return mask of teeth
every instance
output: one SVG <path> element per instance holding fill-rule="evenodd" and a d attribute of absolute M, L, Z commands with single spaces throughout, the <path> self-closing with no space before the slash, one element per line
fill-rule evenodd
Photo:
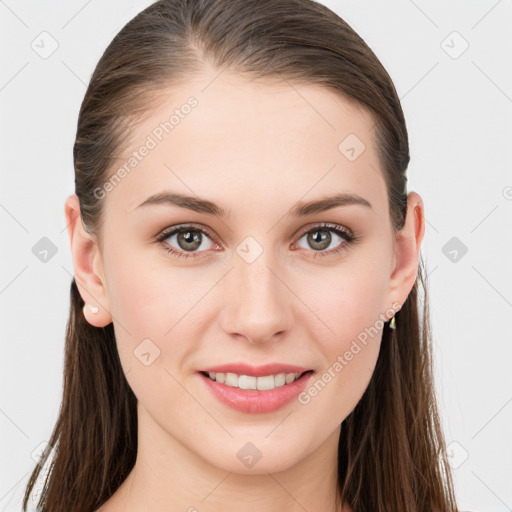
<path fill-rule="evenodd" d="M 238 377 L 236 374 L 232 373 L 226 373 L 225 376 L 225 384 L 229 386 L 236 387 L 238 387 Z"/>
<path fill-rule="evenodd" d="M 209 377 L 213 380 L 231 387 L 237 387 L 241 389 L 252 390 L 270 390 L 293 382 L 299 378 L 302 374 L 300 373 L 282 373 L 275 375 L 261 376 L 259 377 L 243 375 L 239 375 L 232 373 L 209 372 Z"/>
<path fill-rule="evenodd" d="M 288 384 L 294 381 L 296 377 L 293 376 L 297 374 L 286 374 L 285 380 L 286 384 Z"/>
<path fill-rule="evenodd" d="M 237 379 L 237 386 L 241 389 L 256 389 L 259 384 L 258 381 L 259 380 L 257 377 L 253 376 L 240 375 Z M 260 389 L 259 386 L 258 389 Z"/>
<path fill-rule="evenodd" d="M 274 380 L 275 378 L 275 386 L 277 387 L 282 386 L 285 384 L 286 380 L 286 376 L 284 373 L 280 373 L 282 374 L 275 375 Z"/>

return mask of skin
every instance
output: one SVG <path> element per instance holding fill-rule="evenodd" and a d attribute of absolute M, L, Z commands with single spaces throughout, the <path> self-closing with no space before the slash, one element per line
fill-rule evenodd
<path fill-rule="evenodd" d="M 295 401 L 270 414 L 251 414 L 233 410 L 213 397 L 196 371 L 211 365 L 243 361 L 255 365 L 273 362 L 296 364 L 315 370 L 320 377 L 348 350 L 359 334 L 385 315 L 389 320 L 393 304 L 403 304 L 415 282 L 424 230 L 424 204 L 418 193 L 409 192 L 406 226 L 394 236 L 389 213 L 387 192 L 373 140 L 373 120 L 365 110 L 322 86 L 256 82 L 226 71 L 216 78 L 208 72 L 184 85 L 164 91 L 157 105 L 136 128 L 129 146 L 111 168 L 110 175 L 140 146 L 155 127 L 192 95 L 200 102 L 103 200 L 106 211 L 100 244 L 81 226 L 78 199 L 73 193 L 65 203 L 75 276 L 83 301 L 99 308 L 97 315 L 86 309 L 86 320 L 99 328 L 113 322 L 122 366 L 138 401 L 139 440 L 137 462 L 129 477 L 99 511 L 240 511 L 276 511 L 334 510 L 338 440 L 342 423 L 358 403 L 370 381 L 380 351 L 381 329 L 307 405 Z M 208 199 L 230 211 L 224 219 L 170 205 L 135 208 L 150 195 L 167 190 Z M 210 230 L 215 237 L 204 236 L 194 258 L 179 258 L 162 250 L 165 243 L 186 252 L 176 235 L 161 243 L 153 240 L 163 229 L 188 222 Z M 304 218 L 287 215 L 297 202 L 315 200 L 337 192 L 356 193 L 371 202 L 371 208 L 358 205 L 342 206 Z M 307 238 L 307 231 L 327 222 L 351 229 L 360 239 L 351 245 L 330 230 L 331 243 L 321 248 L 324 253 L 345 244 L 342 252 L 317 258 L 319 243 Z M 341 141 L 352 132 L 367 146 L 357 159 L 351 162 L 337 149 Z M 133 352 L 146 337 L 158 347 L 161 355 L 146 367 Z M 264 251 L 250 264 L 235 251 L 248 235 L 254 238 Z M 263 455 L 251 469 L 242 464 L 236 453 L 250 441 Z"/>

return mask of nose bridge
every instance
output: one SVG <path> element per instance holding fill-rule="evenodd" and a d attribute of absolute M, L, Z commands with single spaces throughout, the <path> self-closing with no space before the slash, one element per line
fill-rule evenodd
<path fill-rule="evenodd" d="M 237 250 L 234 266 L 227 283 L 228 289 L 224 313 L 225 323 L 224 327 L 228 333 L 234 333 L 245 336 L 253 342 L 260 342 L 269 341 L 273 336 L 286 330 L 291 326 L 292 316 L 290 297 L 291 293 L 283 283 L 283 277 L 279 277 L 279 267 L 270 250 L 261 251 L 254 260 L 255 247 L 249 245 L 249 250 L 244 252 L 247 247 L 242 243 Z"/>

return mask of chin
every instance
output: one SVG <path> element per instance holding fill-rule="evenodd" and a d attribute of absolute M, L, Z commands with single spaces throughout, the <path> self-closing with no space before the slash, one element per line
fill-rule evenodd
<path fill-rule="evenodd" d="M 208 457 L 210 463 L 226 471 L 239 474 L 259 474 L 264 475 L 268 473 L 274 473 L 286 470 L 300 462 L 302 456 L 300 445 L 290 445 L 285 447 L 279 442 L 272 443 L 268 441 L 263 447 L 263 440 L 261 443 L 256 440 L 254 442 L 248 441 L 235 441 L 233 450 L 230 446 L 223 451 L 220 447 L 212 454 L 212 458 Z M 250 439 L 248 435 L 245 439 Z M 223 455 L 219 459 L 219 454 Z"/>

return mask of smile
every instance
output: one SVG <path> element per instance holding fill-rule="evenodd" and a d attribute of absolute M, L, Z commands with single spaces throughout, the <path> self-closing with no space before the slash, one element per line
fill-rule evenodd
<path fill-rule="evenodd" d="M 294 400 L 307 386 L 315 372 L 311 369 L 302 373 L 283 373 L 258 376 L 252 376 L 241 374 L 202 371 L 197 373 L 215 399 L 235 410 L 246 413 L 270 413 L 282 408 Z"/>

